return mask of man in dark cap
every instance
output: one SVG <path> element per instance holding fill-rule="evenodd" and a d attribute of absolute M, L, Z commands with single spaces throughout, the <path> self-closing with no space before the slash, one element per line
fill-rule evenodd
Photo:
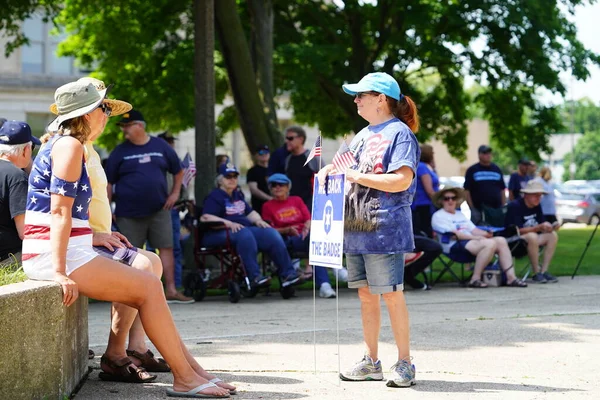
<path fill-rule="evenodd" d="M 261 213 L 263 204 L 267 201 L 272 199 L 267 183 L 267 168 L 269 163 L 270 153 L 269 147 L 265 145 L 262 145 L 257 147 L 257 148 L 253 155 L 255 164 L 255 165 L 247 171 L 247 181 L 251 194 L 251 202 L 252 208 L 260 214 Z"/>
<path fill-rule="evenodd" d="M 520 193 L 522 188 L 526 186 L 528 181 L 533 178 L 528 174 L 531 163 L 528 159 L 523 158 L 518 161 L 518 170 L 510 175 L 508 186 L 509 192 L 509 200 L 512 201 L 516 199 L 520 198 Z"/>
<path fill-rule="evenodd" d="M 0 129 L 0 268 L 4 264 L 11 264 L 15 261 L 19 262 L 21 253 L 28 186 L 28 175 L 22 170 L 30 164 L 33 147 L 41 144 L 38 138 L 34 137 L 28 124 L 20 121 L 11 121 L 3 120 Z"/>
<path fill-rule="evenodd" d="M 487 145 L 481 145 L 478 149 L 479 162 L 468 168 L 465 175 L 465 181 L 464 186 L 467 202 L 471 210 L 471 219 L 474 224 L 479 224 L 482 220 L 484 206 L 495 210 L 503 207 L 506 202 L 506 197 L 504 191 L 506 187 L 503 179 L 503 175 L 499 167 L 492 162 L 492 148 Z"/>

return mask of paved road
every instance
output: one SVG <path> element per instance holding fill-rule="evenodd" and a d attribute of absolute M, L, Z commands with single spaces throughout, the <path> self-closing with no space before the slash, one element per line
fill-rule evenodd
<path fill-rule="evenodd" d="M 464 289 L 454 285 L 440 286 L 429 292 L 406 291 L 411 316 L 412 352 L 417 369 L 418 384 L 410 389 L 390 389 L 381 382 L 347 383 L 338 381 L 338 350 L 336 330 L 336 300 L 316 299 L 316 375 L 313 339 L 313 291 L 302 291 L 297 298 L 285 301 L 278 296 L 244 299 L 237 305 L 230 304 L 224 297 L 214 297 L 192 305 L 173 305 L 172 311 L 184 340 L 204 366 L 238 385 L 240 393 L 234 399 L 454 399 L 557 399 L 600 398 L 600 277 L 578 277 L 574 280 L 562 278 L 558 284 L 531 286 L 527 289 L 506 288 Z M 98 380 L 98 357 L 90 364 L 95 368 L 75 398 L 82 399 L 165 399 L 165 389 L 172 382 L 170 374 L 161 374 L 157 383 L 142 385 L 106 383 Z M 339 351 L 342 368 L 360 359 L 363 351 L 359 313 L 360 307 L 355 291 L 342 289 L 339 300 Z M 109 304 L 90 304 L 90 346 L 100 355 L 106 342 L 109 323 Z M 381 338 L 380 357 L 386 369 L 395 361 L 395 350 L 388 321 L 384 317 Z"/>

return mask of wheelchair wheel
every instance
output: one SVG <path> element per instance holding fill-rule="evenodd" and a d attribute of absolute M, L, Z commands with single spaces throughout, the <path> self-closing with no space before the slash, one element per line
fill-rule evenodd
<path fill-rule="evenodd" d="M 288 286 L 286 287 L 282 287 L 280 290 L 281 295 L 283 299 L 287 299 L 286 300 L 291 298 L 294 297 L 295 293 L 295 288 L 292 286 Z"/>
<path fill-rule="evenodd" d="M 242 282 L 241 286 L 241 295 L 246 298 L 254 298 L 258 294 L 259 288 L 255 287 L 248 289 L 245 283 L 246 282 Z"/>
<path fill-rule="evenodd" d="M 229 301 L 232 303 L 238 303 L 241 297 L 240 286 L 234 281 L 230 280 L 229 282 L 228 280 L 228 295 Z"/>
<path fill-rule="evenodd" d="M 206 294 L 206 284 L 198 272 L 190 272 L 185 278 L 183 283 L 184 287 L 184 295 L 189 297 L 193 297 L 197 301 L 202 301 Z"/>

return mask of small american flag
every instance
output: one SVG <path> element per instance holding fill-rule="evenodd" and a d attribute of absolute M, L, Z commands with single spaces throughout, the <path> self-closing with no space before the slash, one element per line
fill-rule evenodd
<path fill-rule="evenodd" d="M 321 136 L 319 135 L 313 147 L 307 157 L 307 159 L 304 165 L 306 166 L 315 156 L 321 156 Z"/>
<path fill-rule="evenodd" d="M 188 151 L 182 162 L 182 165 L 184 172 L 182 183 L 185 188 L 187 188 L 192 180 L 196 175 L 197 170 L 195 164 L 192 159 Z"/>
<path fill-rule="evenodd" d="M 344 141 L 340 148 L 335 155 L 332 162 L 335 168 L 339 172 L 343 172 L 349 168 L 357 165 L 357 163 L 354 155 L 350 149 Z"/>

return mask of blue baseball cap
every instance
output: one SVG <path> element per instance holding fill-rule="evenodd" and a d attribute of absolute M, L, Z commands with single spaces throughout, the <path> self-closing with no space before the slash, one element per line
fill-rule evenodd
<path fill-rule="evenodd" d="M 387 96 L 397 100 L 400 100 L 401 93 L 400 88 L 397 82 L 393 77 L 386 73 L 377 72 L 375 73 L 370 73 L 363 77 L 358 83 L 352 84 L 344 84 L 342 87 L 345 92 L 353 96 L 360 92 L 364 92 L 373 91 L 384 94 Z"/>
<path fill-rule="evenodd" d="M 291 184 L 291 180 L 284 174 L 280 173 L 275 173 L 268 178 L 267 183 L 269 184 L 276 183 L 280 183 L 289 185 Z"/>
<path fill-rule="evenodd" d="M 32 135 L 30 126 L 25 122 L 13 120 L 5 121 L 0 128 L 0 144 L 13 145 L 17 145 L 31 142 L 36 145 L 41 145 L 40 139 Z"/>
<path fill-rule="evenodd" d="M 231 163 L 224 163 L 219 166 L 218 170 L 218 174 L 221 175 L 225 176 L 226 175 L 235 173 L 235 174 L 239 175 L 239 172 L 235 166 Z"/>

